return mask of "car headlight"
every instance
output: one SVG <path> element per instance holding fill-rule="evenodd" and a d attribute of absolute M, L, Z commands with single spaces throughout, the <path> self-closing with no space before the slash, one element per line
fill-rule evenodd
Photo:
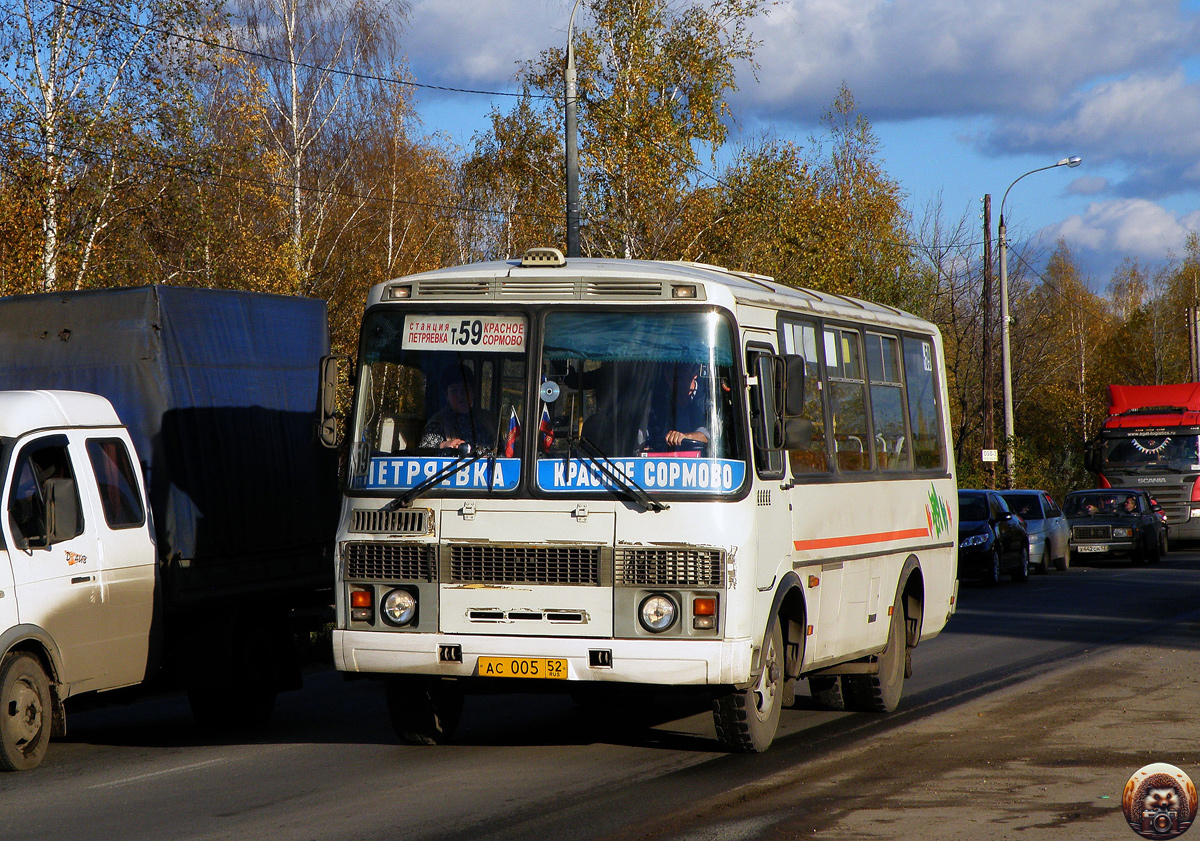
<path fill-rule="evenodd" d="M 675 623 L 678 613 L 677 605 L 672 598 L 664 594 L 653 594 L 643 600 L 639 609 L 639 618 L 643 627 L 652 633 L 661 633 L 671 628 Z"/>
<path fill-rule="evenodd" d="M 1112 533 L 1114 538 L 1129 538 L 1133 536 L 1134 530 L 1130 528 L 1122 527 L 1113 527 Z"/>
<path fill-rule="evenodd" d="M 415 618 L 417 607 L 417 597 L 409 590 L 397 588 L 391 591 L 383 598 L 380 608 L 381 614 L 388 623 L 397 626 L 402 626 L 411 624 Z"/>
<path fill-rule="evenodd" d="M 986 543 L 989 537 L 989 535 L 985 533 L 970 536 L 962 540 L 960 544 L 960 548 L 967 548 L 982 545 Z"/>

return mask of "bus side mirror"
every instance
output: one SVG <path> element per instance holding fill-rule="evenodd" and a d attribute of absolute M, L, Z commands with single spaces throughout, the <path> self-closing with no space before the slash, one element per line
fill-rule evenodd
<path fill-rule="evenodd" d="M 783 420 L 784 388 L 784 372 L 783 357 L 761 351 L 754 359 L 754 369 L 758 382 L 754 394 L 757 410 L 754 414 L 754 444 L 760 450 L 767 453 L 778 453 L 785 447 L 785 433 Z"/>
<path fill-rule="evenodd" d="M 341 361 L 348 357 L 337 355 L 330 355 L 322 358 L 320 362 L 320 378 L 319 393 L 320 415 L 318 430 L 318 437 L 322 445 L 328 448 L 336 448 L 338 441 L 337 389 L 339 378 Z"/>
<path fill-rule="evenodd" d="M 785 420 L 799 417 L 803 414 L 805 399 L 805 360 L 803 356 L 792 354 L 788 354 L 783 357 L 785 378 L 784 383 L 783 413 Z"/>

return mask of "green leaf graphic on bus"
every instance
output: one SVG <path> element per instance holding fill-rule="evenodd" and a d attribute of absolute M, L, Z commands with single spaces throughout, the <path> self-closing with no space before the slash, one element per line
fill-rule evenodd
<path fill-rule="evenodd" d="M 931 534 L 936 534 L 939 538 L 945 532 L 949 532 L 951 525 L 951 517 L 948 505 L 937 493 L 935 488 L 931 485 L 926 512 L 929 529 Z"/>

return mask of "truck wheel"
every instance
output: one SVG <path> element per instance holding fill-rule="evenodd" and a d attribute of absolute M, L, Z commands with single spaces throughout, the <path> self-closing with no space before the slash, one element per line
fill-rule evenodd
<path fill-rule="evenodd" d="M 776 734 L 780 717 L 784 681 L 783 668 L 783 641 L 781 621 L 778 616 L 764 642 L 761 672 L 755 684 L 747 688 L 716 696 L 713 700 L 713 713 L 717 739 L 727 750 L 744 753 L 758 753 L 767 750 Z"/>
<path fill-rule="evenodd" d="M 907 641 L 905 627 L 905 616 L 901 599 L 897 598 L 891 617 L 887 649 L 878 656 L 879 670 L 877 674 L 859 675 L 844 675 L 842 679 L 846 709 L 853 711 L 876 712 L 890 712 L 898 706 L 903 690 L 907 657 Z"/>
<path fill-rule="evenodd" d="M 38 766 L 45 755 L 50 737 L 52 704 L 49 681 L 40 663 L 31 655 L 21 652 L 10 652 L 0 664 L 0 769 L 10 771 L 30 770 Z"/>
<path fill-rule="evenodd" d="M 809 678 L 809 684 L 810 692 L 815 702 L 821 706 L 830 709 L 841 710 L 846 709 L 840 679 L 836 676 L 822 676 Z"/>
<path fill-rule="evenodd" d="M 402 743 L 412 745 L 431 745 L 444 744 L 451 739 L 460 721 L 465 697 L 463 690 L 453 683 L 442 681 L 431 682 L 400 678 L 387 678 L 385 685 L 385 691 L 389 716 L 397 736 Z"/>

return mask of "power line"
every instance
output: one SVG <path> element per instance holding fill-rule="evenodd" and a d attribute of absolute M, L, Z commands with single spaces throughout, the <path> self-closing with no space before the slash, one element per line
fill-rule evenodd
<path fill-rule="evenodd" d="M 346 76 L 357 79 L 437 91 L 501 97 L 548 99 L 552 96 L 522 92 L 480 90 L 438 85 L 370 74 L 296 61 L 289 58 L 284 58 L 153 26 L 130 18 L 77 5 L 66 0 L 54 0 L 58 4 L 82 13 L 107 19 L 167 37 L 267 61 L 272 61 L 321 73 Z"/>

